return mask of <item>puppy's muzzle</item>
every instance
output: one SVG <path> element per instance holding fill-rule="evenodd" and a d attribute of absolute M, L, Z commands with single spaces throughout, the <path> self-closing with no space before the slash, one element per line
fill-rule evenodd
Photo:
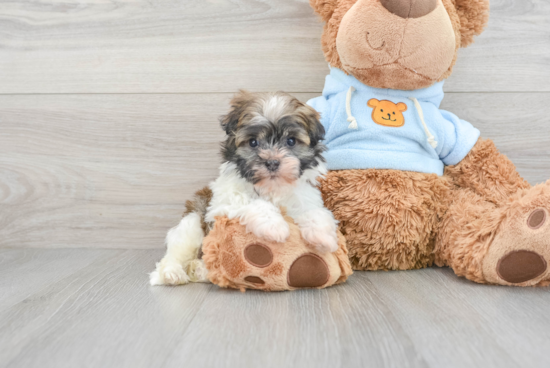
<path fill-rule="evenodd" d="M 270 172 L 276 172 L 278 169 L 280 165 L 280 161 L 278 160 L 267 160 L 265 163 L 265 165 Z"/>

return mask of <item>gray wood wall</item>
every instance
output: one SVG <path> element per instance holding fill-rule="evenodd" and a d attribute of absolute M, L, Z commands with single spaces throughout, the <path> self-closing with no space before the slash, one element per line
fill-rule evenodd
<path fill-rule="evenodd" d="M 226 111 L 230 95 L 240 87 L 255 91 L 286 90 L 304 100 L 320 94 L 328 68 L 320 49 L 321 24 L 305 0 L 138 0 L 116 1 L 88 0 L 41 1 L 10 0 L 0 2 L 0 247 L 38 247 L 162 248 L 165 231 L 179 220 L 186 197 L 215 177 L 219 163 L 218 142 L 222 136 L 216 118 Z M 550 0 L 492 0 L 489 28 L 471 47 L 460 51 L 457 66 L 446 84 L 447 95 L 442 106 L 474 124 L 518 165 L 518 170 L 533 184 L 550 178 L 550 81 Z"/>

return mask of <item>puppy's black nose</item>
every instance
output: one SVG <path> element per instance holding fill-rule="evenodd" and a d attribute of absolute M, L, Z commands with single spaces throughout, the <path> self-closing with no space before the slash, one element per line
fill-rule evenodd
<path fill-rule="evenodd" d="M 386 114 L 389 116 L 387 117 L 391 119 L 391 114 L 390 113 Z"/>
<path fill-rule="evenodd" d="M 265 164 L 269 171 L 273 171 L 271 172 L 277 171 L 278 167 L 279 169 L 280 162 L 277 160 L 267 160 Z"/>

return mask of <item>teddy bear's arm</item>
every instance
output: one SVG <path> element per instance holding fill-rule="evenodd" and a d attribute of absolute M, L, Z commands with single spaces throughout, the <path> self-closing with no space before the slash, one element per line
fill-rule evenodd
<path fill-rule="evenodd" d="M 470 188 L 479 195 L 494 203 L 498 204 L 519 190 L 531 187 L 519 174 L 516 170 L 515 165 L 504 155 L 499 152 L 492 140 L 485 140 L 480 138 L 472 149 L 461 162 L 455 165 L 446 167 L 445 174 L 451 178 L 455 185 L 465 188 Z"/>

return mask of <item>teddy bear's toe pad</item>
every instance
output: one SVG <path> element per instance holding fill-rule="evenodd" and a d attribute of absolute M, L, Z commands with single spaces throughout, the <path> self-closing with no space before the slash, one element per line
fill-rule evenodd
<path fill-rule="evenodd" d="M 288 273 L 288 284 L 292 287 L 300 288 L 317 287 L 325 285 L 329 280 L 330 275 L 328 267 L 324 260 L 317 255 L 311 253 L 300 256 L 296 259 L 291 266 Z"/>
<path fill-rule="evenodd" d="M 261 278 L 254 276 L 248 276 L 244 278 L 245 281 L 250 283 L 255 284 L 263 285 L 266 283 Z"/>
<path fill-rule="evenodd" d="M 546 212 L 542 209 L 538 209 L 531 213 L 531 214 L 528 219 L 528 225 L 531 229 L 535 230 L 543 226 L 546 220 Z"/>
<path fill-rule="evenodd" d="M 537 278 L 545 272 L 547 268 L 547 263 L 543 257 L 537 253 L 531 251 L 521 250 L 513 251 L 501 258 L 497 266 L 497 273 L 502 279 L 510 283 L 522 283 Z"/>
<path fill-rule="evenodd" d="M 271 250 L 266 246 L 262 244 L 258 243 L 254 243 L 247 246 L 244 250 L 244 255 L 247 262 L 259 268 L 263 268 L 268 267 L 272 263 L 273 259 L 273 255 Z"/>

